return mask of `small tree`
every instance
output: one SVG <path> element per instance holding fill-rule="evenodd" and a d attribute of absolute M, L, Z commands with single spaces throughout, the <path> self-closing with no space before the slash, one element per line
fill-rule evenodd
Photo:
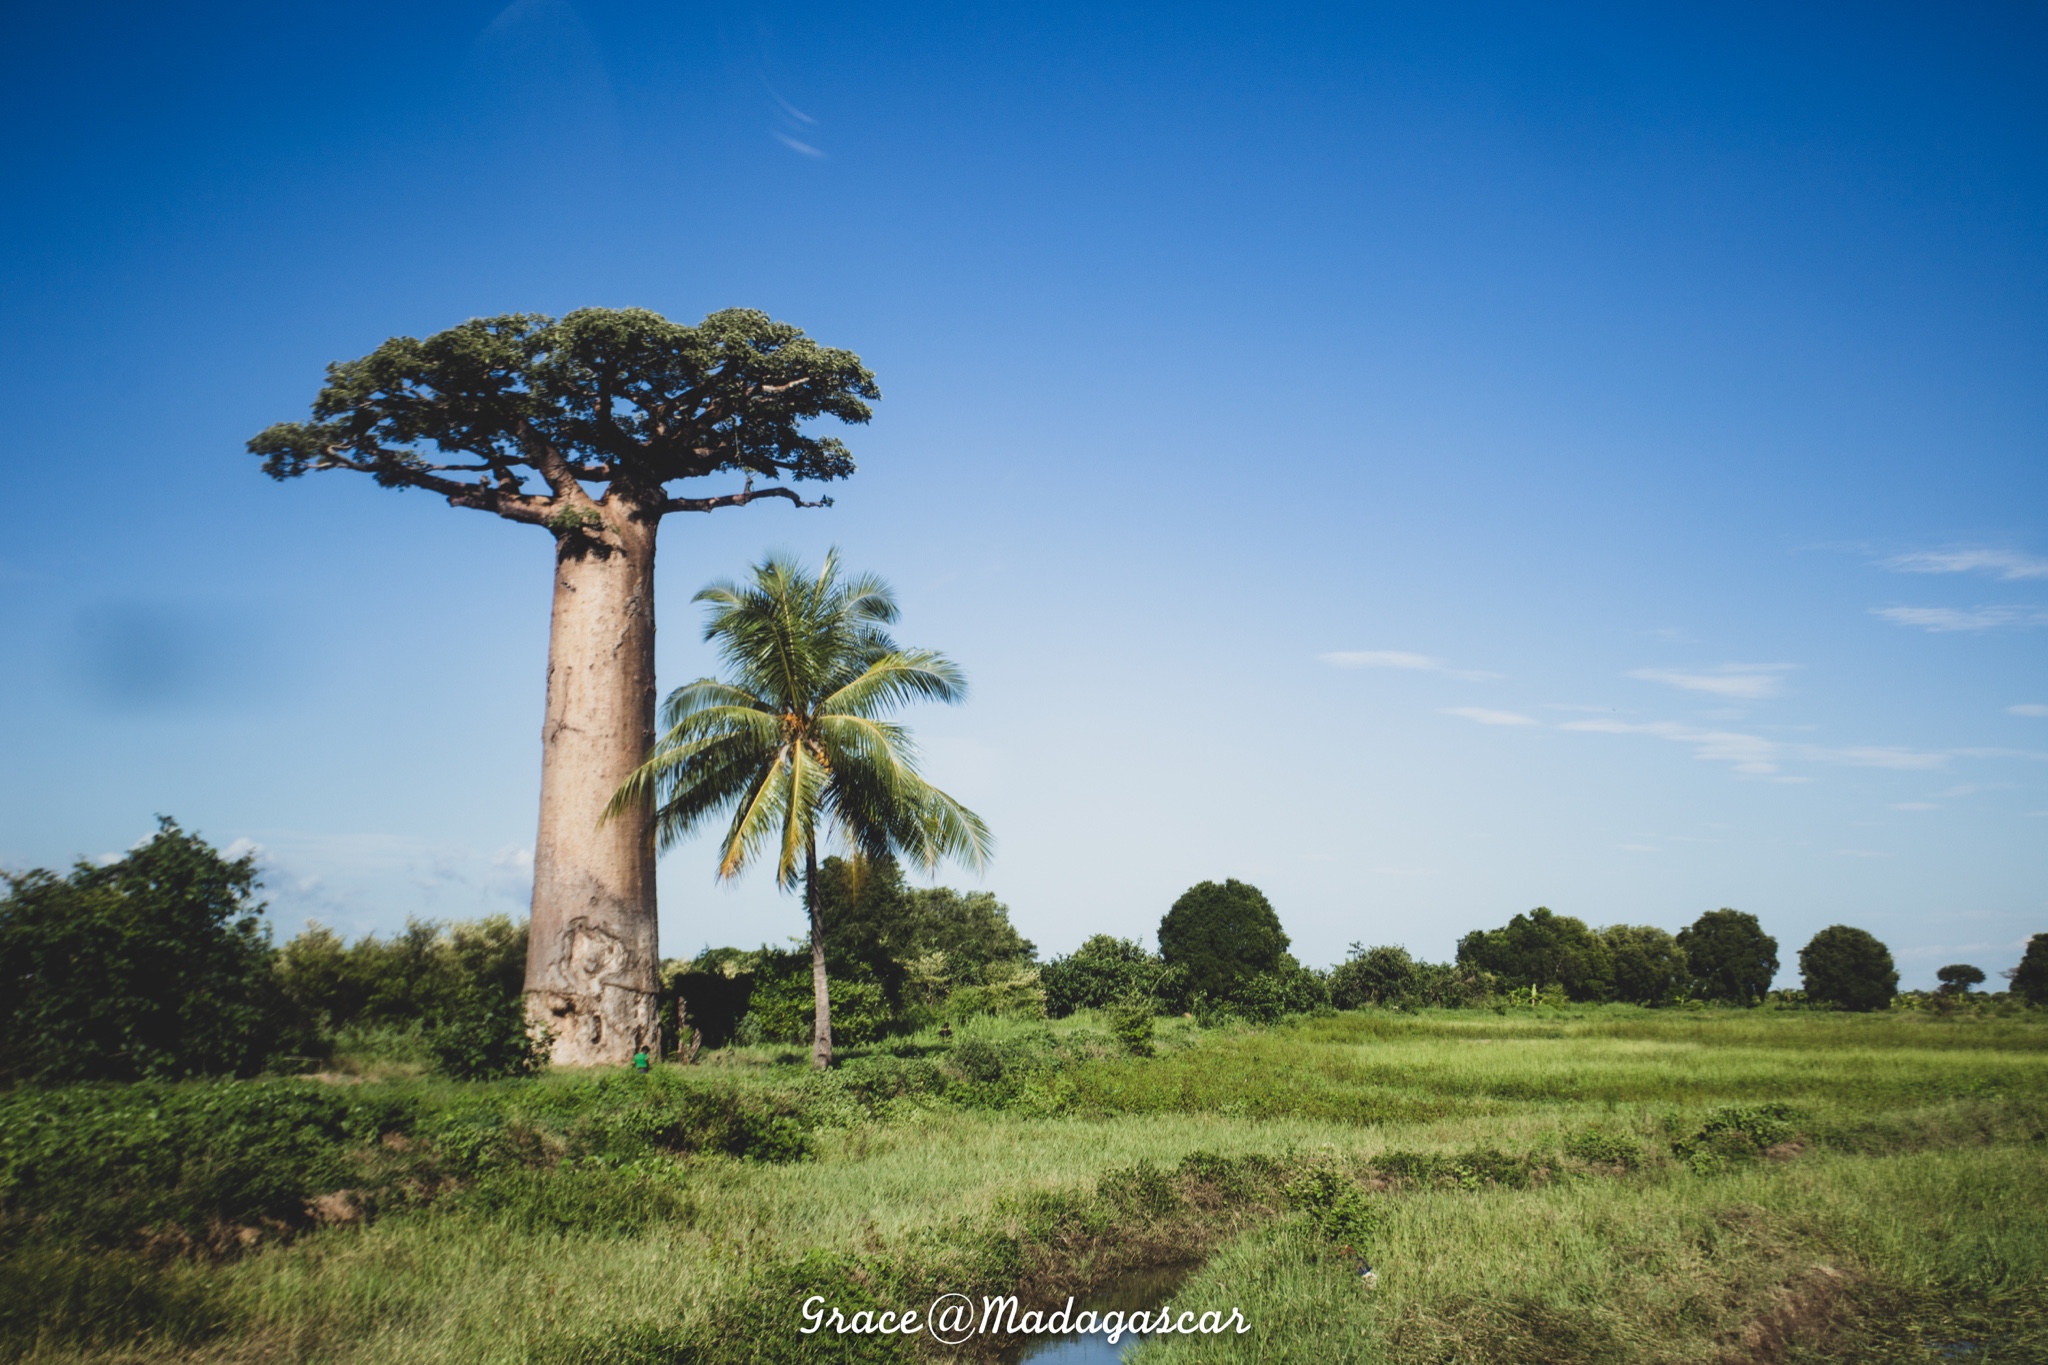
<path fill-rule="evenodd" d="M 105 867 L 79 862 L 67 878 L 42 870 L 5 878 L 8 894 L 0 902 L 0 1076 L 47 1082 L 87 1079 L 172 1079 L 205 1074 L 253 1075 L 278 1054 L 307 1043 L 278 984 L 252 854 L 232 861 L 164 816 L 154 837 Z"/>
<path fill-rule="evenodd" d="M 1206 881 L 1185 892 L 1163 917 L 1157 935 L 1161 958 L 1167 966 L 1181 972 L 1185 991 L 1219 1002 L 1234 998 L 1240 985 L 1255 975 L 1280 971 L 1289 940 L 1267 898 L 1255 887 L 1231 878 L 1222 884 Z"/>
<path fill-rule="evenodd" d="M 383 487 L 414 488 L 552 535 L 555 562 L 529 949 L 524 986 L 535 1021 L 555 1031 L 555 1061 L 618 1064 L 659 1038 L 654 852 L 638 819 L 601 826 L 606 802 L 644 759 L 655 732 L 653 572 L 658 528 L 671 512 L 707 512 L 776 497 L 810 507 L 787 486 L 755 487 L 755 479 L 836 480 L 854 471 L 845 446 L 804 428 L 815 417 L 863 424 L 879 391 L 855 354 L 819 346 L 798 329 L 751 310 L 725 310 L 687 327 L 644 309 L 588 309 L 559 318 L 517 314 L 474 320 L 425 338 L 393 337 L 364 358 L 330 365 L 309 421 L 274 424 L 248 442 L 273 479 L 335 469 L 365 473 Z M 690 497 L 669 485 L 723 473 L 744 476 L 738 490 Z"/>
<path fill-rule="evenodd" d="M 1938 968 L 1937 977 L 1942 984 L 1940 990 L 1942 994 L 1951 995 L 1967 994 L 1973 986 L 1983 983 L 1986 979 L 1986 974 L 1981 968 L 1967 964 L 1952 964 Z"/>
<path fill-rule="evenodd" d="M 1755 915 L 1724 907 L 1701 915 L 1695 922 L 1674 936 L 1686 958 L 1692 994 L 1704 1000 L 1719 1000 L 1747 1006 L 1759 1004 L 1765 998 L 1778 969 L 1777 940 L 1763 931 Z"/>
<path fill-rule="evenodd" d="M 1837 924 L 1820 931 L 1798 954 L 1807 999 L 1847 1010 L 1866 1012 L 1888 1008 L 1897 990 L 1898 978 L 1889 949 L 1865 930 Z"/>
<path fill-rule="evenodd" d="M 1613 962 L 1615 999 L 1643 1005 L 1661 1004 L 1682 997 L 1688 983 L 1687 957 L 1672 934 L 1652 926 L 1618 924 L 1605 927 L 1599 932 Z"/>
<path fill-rule="evenodd" d="M 2028 1003 L 2037 1006 L 2048 1006 L 2048 934 L 2035 934 L 2030 938 L 2020 963 L 2005 973 L 2011 984 L 2011 990 Z"/>

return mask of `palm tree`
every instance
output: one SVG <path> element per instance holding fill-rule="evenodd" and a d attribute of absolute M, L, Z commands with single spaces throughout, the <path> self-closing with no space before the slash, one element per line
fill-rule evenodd
<path fill-rule="evenodd" d="M 715 815 L 730 814 L 719 852 L 718 877 L 733 878 L 771 849 L 779 887 L 804 887 L 809 920 L 815 1003 L 814 1066 L 828 1067 L 831 1056 L 830 1010 L 817 872 L 819 835 L 836 836 L 867 859 L 897 854 L 930 868 L 949 855 L 981 868 L 993 843 L 982 819 L 920 776 L 915 748 L 906 729 L 883 718 L 898 706 L 918 700 L 958 702 L 966 693 L 964 674 L 942 653 L 900 649 L 882 627 L 897 620 L 898 608 L 889 585 L 871 574 L 842 580 L 835 549 L 815 577 L 790 558 L 772 555 L 755 568 L 751 584 L 713 583 L 694 598 L 712 605 L 704 639 L 717 640 L 730 680 L 704 678 L 674 690 L 664 702 L 661 734 L 646 760 L 612 797 L 605 819 L 629 814 L 652 798 L 652 836 L 664 851 Z"/>

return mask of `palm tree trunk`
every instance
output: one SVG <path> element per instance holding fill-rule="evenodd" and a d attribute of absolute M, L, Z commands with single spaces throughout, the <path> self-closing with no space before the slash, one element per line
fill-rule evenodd
<path fill-rule="evenodd" d="M 829 1068 L 832 1052 L 829 989 L 824 950 L 824 931 L 817 882 L 818 869 L 814 841 L 807 844 L 805 892 L 810 923 L 810 935 L 815 1007 L 813 1066 L 821 1070 Z"/>

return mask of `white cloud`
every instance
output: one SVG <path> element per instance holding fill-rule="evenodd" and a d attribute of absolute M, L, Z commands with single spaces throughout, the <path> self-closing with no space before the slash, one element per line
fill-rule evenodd
<path fill-rule="evenodd" d="M 1933 802 L 1918 801 L 1916 802 L 1902 802 L 1892 803 L 1890 808 L 1894 810 L 1907 811 L 1926 811 L 1940 808 Z"/>
<path fill-rule="evenodd" d="M 1570 731 L 1619 734 L 1643 734 L 1694 746 L 1694 757 L 1705 761 L 1728 762 L 1739 772 L 1756 776 L 1777 772 L 1777 745 L 1768 739 L 1738 732 L 1704 730 L 1674 722 L 1631 723 L 1614 720 L 1586 720 L 1563 723 L 1559 728 Z"/>
<path fill-rule="evenodd" d="M 1899 572 L 1938 574 L 1984 571 L 2006 580 L 2048 578 L 2048 559 L 2012 551 L 1981 549 L 1913 552 L 1886 560 L 1884 566 Z"/>
<path fill-rule="evenodd" d="M 1964 609 L 1937 607 L 1896 607 L 1872 609 L 1872 613 L 1900 625 L 1915 626 L 1937 633 L 1988 630 L 2006 626 L 2031 626 L 2048 622 L 2048 613 L 2037 609 L 2007 605 L 1993 605 Z"/>
<path fill-rule="evenodd" d="M 1904 770 L 1924 770 L 1944 766 L 1952 755 L 1941 752 L 1919 751 L 1897 746 L 1852 746 L 1840 748 L 1826 748 L 1815 746 L 1802 746 L 1802 755 L 1816 760 L 1852 766 Z"/>
<path fill-rule="evenodd" d="M 2034 703 L 2022 703 L 2007 708 L 2008 713 L 2016 716 L 2029 717 L 2048 717 L 2048 704 Z"/>
<path fill-rule="evenodd" d="M 223 856 L 229 860 L 236 860 L 247 854 L 253 854 L 261 858 L 265 852 L 263 845 L 245 837 L 235 839 L 222 852 Z"/>
<path fill-rule="evenodd" d="M 1383 668 L 1435 673 L 1464 681 L 1486 681 L 1500 679 L 1501 674 L 1477 670 L 1453 669 L 1443 660 L 1409 651 L 1378 650 L 1374 651 L 1342 651 L 1325 653 L 1318 656 L 1321 661 L 1342 668 Z"/>
<path fill-rule="evenodd" d="M 1442 708 L 1442 713 L 1467 719 L 1483 725 L 1508 726 L 1527 726 L 1540 724 L 1534 719 L 1518 713 L 1479 707 Z"/>
<path fill-rule="evenodd" d="M 1640 669 L 1632 671 L 1629 676 L 1636 679 L 1664 683 L 1673 687 L 1739 699 L 1753 700 L 1776 696 L 1782 686 L 1782 674 L 1797 666 L 1788 664 L 1756 664 L 1725 663 L 1703 673 L 1669 669 Z"/>

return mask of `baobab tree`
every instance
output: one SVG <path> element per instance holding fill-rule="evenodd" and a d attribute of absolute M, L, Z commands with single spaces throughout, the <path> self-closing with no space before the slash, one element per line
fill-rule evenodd
<path fill-rule="evenodd" d="M 756 486 L 755 479 L 835 480 L 855 469 L 841 440 L 806 433 L 809 418 L 865 423 L 880 392 L 854 353 L 819 346 L 798 329 L 751 310 L 725 310 L 687 327 L 645 310 L 582 309 L 560 318 L 518 314 L 473 320 L 423 339 L 395 337 L 362 358 L 330 365 L 308 422 L 274 424 L 248 443 L 273 479 L 338 468 L 368 474 L 384 487 L 423 489 L 459 506 L 543 528 L 553 537 L 555 565 L 526 992 L 530 1018 L 554 1033 L 553 1060 L 574 1065 L 627 1061 L 637 1046 L 658 1046 L 655 852 L 646 808 L 606 823 L 605 806 L 647 757 L 655 736 L 653 571 L 658 527 L 669 512 L 706 512 L 772 498 L 818 507 L 784 485 Z M 739 491 L 687 497 L 668 485 L 722 473 L 744 476 Z"/>

